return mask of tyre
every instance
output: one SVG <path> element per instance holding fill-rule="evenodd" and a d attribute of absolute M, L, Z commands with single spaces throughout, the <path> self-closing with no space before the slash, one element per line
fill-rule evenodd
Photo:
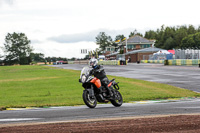
<path fill-rule="evenodd" d="M 97 104 L 97 101 L 95 96 L 93 97 L 91 97 L 89 96 L 89 92 L 88 91 L 84 91 L 82 96 L 83 98 L 84 103 L 90 108 L 95 108 Z"/>
<path fill-rule="evenodd" d="M 115 93 L 115 100 L 110 100 L 112 104 L 116 107 L 120 107 L 122 105 L 123 101 L 122 95 L 121 95 L 119 91 L 116 90 Z"/>

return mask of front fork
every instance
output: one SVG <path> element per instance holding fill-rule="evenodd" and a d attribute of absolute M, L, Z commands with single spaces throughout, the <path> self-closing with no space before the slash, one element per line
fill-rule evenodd
<path fill-rule="evenodd" d="M 90 88 L 86 88 L 86 89 L 82 91 L 86 91 L 89 92 L 89 96 L 92 97 L 94 97 L 94 89 L 92 84 Z"/>

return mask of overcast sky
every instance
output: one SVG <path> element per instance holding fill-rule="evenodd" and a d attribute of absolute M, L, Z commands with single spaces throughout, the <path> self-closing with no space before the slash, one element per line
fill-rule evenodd
<path fill-rule="evenodd" d="M 198 0 L 0 0 L 0 46 L 3 46 L 4 40 L 7 33 L 20 32 L 25 33 L 32 43 L 31 44 L 35 50 L 34 52 L 44 53 L 46 57 L 49 56 L 65 57 L 69 58 L 74 57 L 82 58 L 86 55 L 80 54 L 80 49 L 86 48 L 87 49 L 94 49 L 98 47 L 95 43 L 95 38 L 99 32 L 105 32 L 114 39 L 116 35 L 123 34 L 128 37 L 129 33 L 137 29 L 138 32 L 143 33 L 148 30 L 155 30 L 163 25 L 168 26 L 187 25 L 191 24 L 195 26 L 200 26 L 200 20 L 199 9 L 200 1 Z"/>

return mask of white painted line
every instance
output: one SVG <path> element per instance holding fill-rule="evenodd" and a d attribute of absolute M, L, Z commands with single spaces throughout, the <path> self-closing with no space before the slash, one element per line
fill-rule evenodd
<path fill-rule="evenodd" d="M 200 109 L 200 107 L 196 106 L 198 107 L 175 107 L 177 108 L 190 109 Z"/>
<path fill-rule="evenodd" d="M 36 109 L 40 109 L 42 108 L 31 107 L 28 107 L 24 108 L 6 108 L 6 110 L 25 110 Z"/>
<path fill-rule="evenodd" d="M 15 121 L 23 121 L 34 120 L 38 120 L 43 118 L 13 118 L 11 119 L 0 119 L 0 122 L 4 122 Z"/>

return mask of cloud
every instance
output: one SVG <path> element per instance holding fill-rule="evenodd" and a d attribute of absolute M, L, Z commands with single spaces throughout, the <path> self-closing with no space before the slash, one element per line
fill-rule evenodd
<path fill-rule="evenodd" d="M 38 43 L 43 43 L 41 41 L 37 40 L 33 40 L 35 39 L 31 40 L 32 45 L 33 44 Z"/>
<path fill-rule="evenodd" d="M 51 56 L 50 57 L 56 56 L 54 57 L 63 57 L 70 58 L 74 57 L 79 58 L 84 58 L 86 54 L 83 54 L 80 52 L 82 48 L 83 49 L 94 50 L 99 47 L 93 42 L 83 42 L 73 43 L 69 43 L 66 45 L 63 43 L 58 43 L 54 42 L 50 41 L 52 42 L 44 42 L 32 45 L 30 46 L 33 46 L 34 50 L 33 52 L 36 53 L 42 53 L 46 56 L 45 57 Z"/>
<path fill-rule="evenodd" d="M 15 1 L 16 0 L 0 0 L 0 5 L 6 4 L 11 5 L 13 5 Z"/>
<path fill-rule="evenodd" d="M 88 32 L 89 33 L 85 33 L 71 34 L 64 34 L 59 36 L 53 37 L 48 38 L 48 40 L 54 41 L 60 43 L 72 43 L 86 41 L 90 42 L 90 41 L 94 42 L 95 41 L 95 37 L 96 35 L 92 33 Z"/>
<path fill-rule="evenodd" d="M 94 42 L 96 41 L 95 37 L 101 32 L 105 32 L 105 33 L 113 38 L 113 41 L 117 35 L 122 34 L 128 37 L 131 31 L 132 33 L 136 28 L 127 28 L 125 29 L 114 30 L 106 29 L 99 29 L 88 32 L 83 33 L 71 34 L 64 34 L 57 36 L 55 36 L 47 38 L 47 40 L 56 42 L 61 43 L 73 43 L 85 41 L 88 42 Z M 145 33 L 144 28 L 143 30 L 139 30 L 137 29 L 137 31 L 143 34 Z"/>

